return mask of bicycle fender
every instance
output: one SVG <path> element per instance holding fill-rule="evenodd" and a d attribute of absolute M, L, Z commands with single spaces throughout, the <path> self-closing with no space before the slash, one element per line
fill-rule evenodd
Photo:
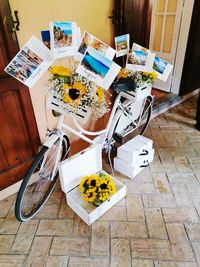
<path fill-rule="evenodd" d="M 55 134 L 51 134 L 48 138 L 44 143 L 43 146 L 49 147 L 49 148 L 59 139 L 59 135 Z"/>

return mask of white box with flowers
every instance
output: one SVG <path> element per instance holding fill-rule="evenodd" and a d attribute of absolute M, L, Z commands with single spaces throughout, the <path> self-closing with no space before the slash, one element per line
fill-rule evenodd
<path fill-rule="evenodd" d="M 138 86 L 134 89 L 136 90 L 128 91 L 121 92 L 121 95 L 127 99 L 134 101 L 139 101 L 144 98 L 151 94 L 151 88 L 152 88 L 150 84 L 144 84 L 139 86 Z"/>
<path fill-rule="evenodd" d="M 113 194 L 106 200 L 98 206 L 95 206 L 91 203 L 84 201 L 81 195 L 80 188 L 79 184 L 82 178 L 88 175 L 96 174 L 100 173 L 104 175 L 108 175 L 105 171 L 102 170 L 102 152 L 101 145 L 99 144 L 88 148 L 75 155 L 69 159 L 67 159 L 59 164 L 59 170 L 61 185 L 62 190 L 65 192 L 68 206 L 87 224 L 90 225 L 125 196 L 126 194 L 126 186 L 122 183 L 113 177 L 109 175 L 115 184 L 116 192 Z"/>

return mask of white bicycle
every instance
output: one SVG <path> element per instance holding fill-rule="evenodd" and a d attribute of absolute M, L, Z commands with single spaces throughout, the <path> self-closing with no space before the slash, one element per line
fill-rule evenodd
<path fill-rule="evenodd" d="M 34 217 L 40 210 L 46 202 L 54 189 L 58 176 L 58 163 L 68 157 L 70 146 L 70 141 L 66 133 L 68 131 L 84 140 L 90 144 L 101 143 L 104 150 L 108 153 L 110 153 L 116 142 L 122 142 L 124 137 L 131 133 L 144 134 L 148 126 L 151 116 L 153 101 L 153 96 L 150 94 L 139 101 L 128 100 L 123 97 L 124 91 L 128 92 L 133 91 L 131 88 L 124 87 L 122 88 L 115 89 L 118 93 L 113 106 L 106 128 L 96 132 L 91 132 L 82 128 L 76 119 L 73 119 L 75 125 L 75 129 L 65 123 L 64 124 L 65 115 L 60 115 L 57 120 L 56 128 L 49 132 L 47 140 L 43 144 L 40 149 L 32 164 L 23 180 L 17 196 L 15 207 L 15 215 L 18 220 L 24 222 Z M 97 136 L 93 140 L 92 136 Z"/>

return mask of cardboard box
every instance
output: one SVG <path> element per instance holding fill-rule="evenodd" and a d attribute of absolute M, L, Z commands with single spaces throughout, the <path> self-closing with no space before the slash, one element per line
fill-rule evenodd
<path fill-rule="evenodd" d="M 126 195 L 126 186 L 113 177 L 112 178 L 115 184 L 116 188 L 116 193 L 100 205 L 101 206 L 96 207 L 92 204 L 82 200 L 81 193 L 80 194 L 79 184 L 81 180 L 84 176 L 100 172 L 100 171 L 106 173 L 105 171 L 102 171 L 102 149 L 100 144 L 93 146 L 88 148 L 68 159 L 67 159 L 59 164 L 59 170 L 61 186 L 62 190 L 65 192 L 68 206 L 87 224 L 90 225 L 109 209 L 113 206 Z"/>
<path fill-rule="evenodd" d="M 137 135 L 137 136 L 133 138 L 129 141 L 124 144 L 117 149 L 117 157 L 122 160 L 130 164 L 131 165 L 135 165 L 133 164 L 139 160 L 139 158 L 140 158 L 148 154 L 148 151 L 152 149 L 153 143 L 153 141 L 152 140 L 141 135 Z"/>
<path fill-rule="evenodd" d="M 114 158 L 114 169 L 127 176 L 130 178 L 132 178 L 134 177 L 147 166 L 148 166 L 151 161 L 153 161 L 154 153 L 154 149 L 150 149 L 147 154 L 141 157 L 136 161 L 132 165 L 121 159 L 117 157 Z"/>

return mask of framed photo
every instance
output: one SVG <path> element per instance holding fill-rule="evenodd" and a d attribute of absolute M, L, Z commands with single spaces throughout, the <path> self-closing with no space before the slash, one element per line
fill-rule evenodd
<path fill-rule="evenodd" d="M 121 57 L 119 56 L 127 55 L 129 51 L 130 47 L 129 49 L 129 45 L 130 35 L 128 34 L 124 34 L 126 35 L 123 35 L 115 37 L 115 45 L 116 53 L 116 57 Z"/>
<path fill-rule="evenodd" d="M 144 71 L 148 72 L 152 71 L 153 64 L 154 62 L 155 54 L 151 52 L 147 49 L 135 43 L 133 43 L 132 50 L 128 53 L 127 60 L 126 68 L 135 71 Z"/>
<path fill-rule="evenodd" d="M 122 68 L 121 67 L 100 53 L 95 49 L 91 47 L 88 47 L 82 59 L 77 68 L 76 72 L 78 73 L 89 80 L 95 83 L 106 90 L 108 89 L 120 70 Z"/>
<path fill-rule="evenodd" d="M 41 30 L 41 35 L 43 43 L 50 49 L 51 48 L 50 45 L 50 31 L 48 30 L 43 30 L 42 32 Z"/>
<path fill-rule="evenodd" d="M 17 54 L 5 69 L 6 72 L 30 88 L 34 86 L 34 85 L 49 67 L 52 63 L 53 62 L 51 56 L 50 50 L 39 40 L 34 36 L 33 36 Z"/>
<path fill-rule="evenodd" d="M 167 62 L 160 58 L 156 56 L 155 57 L 153 65 L 153 70 L 157 75 L 157 79 L 159 79 L 165 82 L 168 78 L 173 68 L 173 66 Z"/>
<path fill-rule="evenodd" d="M 51 48 L 53 55 L 54 59 L 68 56 L 72 56 L 76 54 L 77 50 L 77 28 L 76 23 L 72 22 L 50 22 L 50 30 Z"/>
<path fill-rule="evenodd" d="M 86 51 L 89 46 L 93 47 L 95 49 L 100 53 L 111 60 L 112 60 L 116 52 L 113 48 L 110 47 L 106 44 L 92 35 L 86 31 L 85 31 L 82 37 L 82 39 L 80 45 L 78 49 L 77 59 L 80 60 L 83 58 Z"/>

